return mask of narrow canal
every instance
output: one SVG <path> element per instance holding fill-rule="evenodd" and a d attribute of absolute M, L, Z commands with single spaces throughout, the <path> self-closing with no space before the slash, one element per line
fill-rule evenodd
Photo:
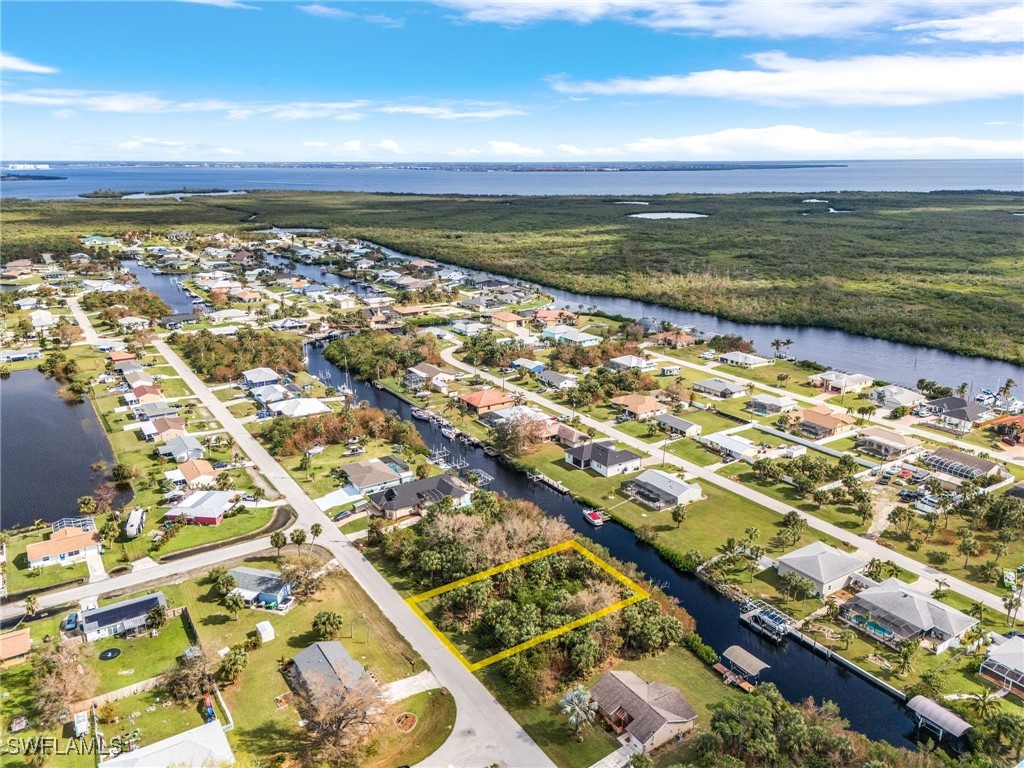
<path fill-rule="evenodd" d="M 495 478 L 487 485 L 487 489 L 534 502 L 549 515 L 562 517 L 578 533 L 606 547 L 619 560 L 636 563 L 649 579 L 680 603 L 696 620 L 699 634 L 719 653 L 737 643 L 772 665 L 760 678 L 774 683 L 787 698 L 795 702 L 809 697 L 837 702 L 853 728 L 877 740 L 884 740 L 898 746 L 914 747 L 913 725 L 901 704 L 864 679 L 791 640 L 778 647 L 740 624 L 738 606 L 694 577 L 678 573 L 651 548 L 639 543 L 630 531 L 611 521 L 597 529 L 583 521 L 581 505 L 540 483 L 530 483 L 522 473 L 485 455 L 482 451 L 445 438 L 437 425 L 411 418 L 410 405 L 387 390 L 377 390 L 365 382 L 351 380 L 358 400 L 366 400 L 373 406 L 394 411 L 415 425 L 430 449 L 449 449 L 453 460 L 465 459 L 469 468 L 480 470 Z M 344 381 L 345 373 L 324 358 L 321 346 L 309 345 L 309 371 L 337 385 Z"/>

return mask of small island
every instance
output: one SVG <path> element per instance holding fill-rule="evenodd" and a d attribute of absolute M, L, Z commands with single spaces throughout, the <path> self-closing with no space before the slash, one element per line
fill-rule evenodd
<path fill-rule="evenodd" d="M 52 175 L 32 174 L 17 174 L 5 173 L 0 176 L 0 181 L 42 181 L 65 180 L 69 177 Z"/>

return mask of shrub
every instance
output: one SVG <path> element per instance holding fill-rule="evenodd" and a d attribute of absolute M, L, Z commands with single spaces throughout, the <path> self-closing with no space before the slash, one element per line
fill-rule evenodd
<path fill-rule="evenodd" d="M 719 657 L 716 651 L 710 646 L 703 642 L 702 638 L 695 632 L 691 632 L 683 637 L 682 644 L 707 665 L 712 666 L 718 662 Z"/>

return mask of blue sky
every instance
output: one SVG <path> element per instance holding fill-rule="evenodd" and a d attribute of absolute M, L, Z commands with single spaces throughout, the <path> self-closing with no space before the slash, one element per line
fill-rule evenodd
<path fill-rule="evenodd" d="M 3 159 L 402 161 L 731 160 L 1020 157 L 1021 153 L 1024 6 L 1019 2 L 917 2 L 898 0 L 564 0 L 323 3 L 214 0 L 195 2 L 9 2 L 2 5 Z"/>

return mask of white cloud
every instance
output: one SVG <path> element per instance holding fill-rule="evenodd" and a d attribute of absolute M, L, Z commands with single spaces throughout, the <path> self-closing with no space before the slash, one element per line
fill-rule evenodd
<path fill-rule="evenodd" d="M 50 74 L 58 72 L 56 68 L 32 62 L 11 54 L 0 52 L 0 72 L 4 73 L 11 72 L 19 72 L 37 74 Z"/>
<path fill-rule="evenodd" d="M 378 142 L 368 146 L 397 154 L 402 154 L 403 152 L 402 148 L 396 141 L 389 139 L 382 139 Z"/>
<path fill-rule="evenodd" d="M 556 146 L 560 152 L 575 156 L 580 156 L 588 154 L 588 150 L 569 144 L 560 144 Z"/>
<path fill-rule="evenodd" d="M 519 116 L 527 113 L 519 109 L 498 107 L 488 108 L 476 108 L 454 109 L 450 107 L 440 106 L 405 105 L 392 105 L 380 108 L 376 111 L 388 114 L 408 114 L 424 116 L 444 120 L 467 119 L 492 119 L 510 116 Z"/>
<path fill-rule="evenodd" d="M 983 43 L 1005 43 L 1020 42 L 1024 36 L 1024 6 L 1018 2 L 1008 6 L 995 8 L 986 12 L 957 18 L 936 19 L 900 25 L 894 28 L 899 31 L 918 31 L 922 33 L 918 41 L 929 42 L 940 40 Z"/>
<path fill-rule="evenodd" d="M 560 93 L 603 95 L 661 95 L 723 98 L 784 106 L 806 104 L 904 106 L 967 100 L 1020 96 L 1019 54 L 962 56 L 869 55 L 846 59 L 818 60 L 795 58 L 778 51 L 751 54 L 756 70 L 711 70 L 687 74 L 577 82 L 558 77 L 549 79 L 553 88 Z"/>
<path fill-rule="evenodd" d="M 59 109 L 52 112 L 52 116 L 56 119 L 61 120 L 67 120 L 73 117 L 75 114 L 74 110 L 66 109 Z"/>
<path fill-rule="evenodd" d="M 180 150 L 187 148 L 188 146 L 186 142 L 174 140 L 163 140 L 152 137 L 140 137 L 118 143 L 118 147 L 122 149 L 136 149 L 144 146 L 149 147 L 155 147 L 170 148 Z"/>
<path fill-rule="evenodd" d="M 195 4 L 208 5 L 231 10 L 260 10 L 259 7 L 243 3 L 236 0 L 182 0 L 180 1 Z"/>
<path fill-rule="evenodd" d="M 296 6 L 300 11 L 314 16 L 339 20 L 360 21 L 390 27 L 399 27 L 403 24 L 402 20 L 379 14 L 361 14 L 339 8 L 318 3 Z"/>
<path fill-rule="evenodd" d="M 643 138 L 625 145 L 629 154 L 638 159 L 709 159 L 732 160 L 850 159 L 918 158 L 1019 157 L 1024 148 L 1024 141 L 995 141 L 947 136 L 908 137 L 868 131 L 836 133 L 798 125 L 777 125 L 763 128 L 737 128 L 708 133 L 665 138 Z"/>
<path fill-rule="evenodd" d="M 302 143 L 304 147 L 318 149 L 322 149 L 326 148 L 330 146 L 327 142 L 319 141 L 304 141 Z"/>
<path fill-rule="evenodd" d="M 141 114 L 185 113 L 208 113 L 221 112 L 229 119 L 242 120 L 259 116 L 285 120 L 328 118 L 343 120 L 358 120 L 365 116 L 356 110 L 370 103 L 364 100 L 337 102 L 287 102 L 277 103 L 255 102 L 237 102 L 214 99 L 183 101 L 173 101 L 145 92 L 113 92 L 69 89 L 30 89 L 23 91 L 12 91 L 7 88 L 0 97 L 1 102 L 37 106 L 76 107 L 90 111 Z"/>
<path fill-rule="evenodd" d="M 234 156 L 239 156 L 244 154 L 243 152 L 236 150 L 232 148 L 224 147 L 217 147 L 216 152 L 223 155 Z"/>
<path fill-rule="evenodd" d="M 1009 121 L 989 121 L 984 123 L 984 125 L 993 126 L 998 126 L 1009 125 Z"/>
<path fill-rule="evenodd" d="M 498 156 L 512 156 L 533 157 L 543 155 L 543 150 L 521 145 L 515 142 L 493 140 L 488 142 L 491 149 L 491 153 Z"/>
<path fill-rule="evenodd" d="M 638 25 L 664 31 L 701 32 L 717 36 L 753 36 L 782 38 L 812 36 L 848 36 L 874 30 L 887 30 L 896 24 L 916 22 L 949 12 L 949 4 L 930 2 L 926 0 L 728 0 L 724 1 L 694 0 L 435 0 L 441 5 L 459 12 L 468 21 L 518 26 L 552 20 L 583 24 L 607 20 Z M 970 3 L 971 9 L 1007 6 L 1005 2 Z"/>

